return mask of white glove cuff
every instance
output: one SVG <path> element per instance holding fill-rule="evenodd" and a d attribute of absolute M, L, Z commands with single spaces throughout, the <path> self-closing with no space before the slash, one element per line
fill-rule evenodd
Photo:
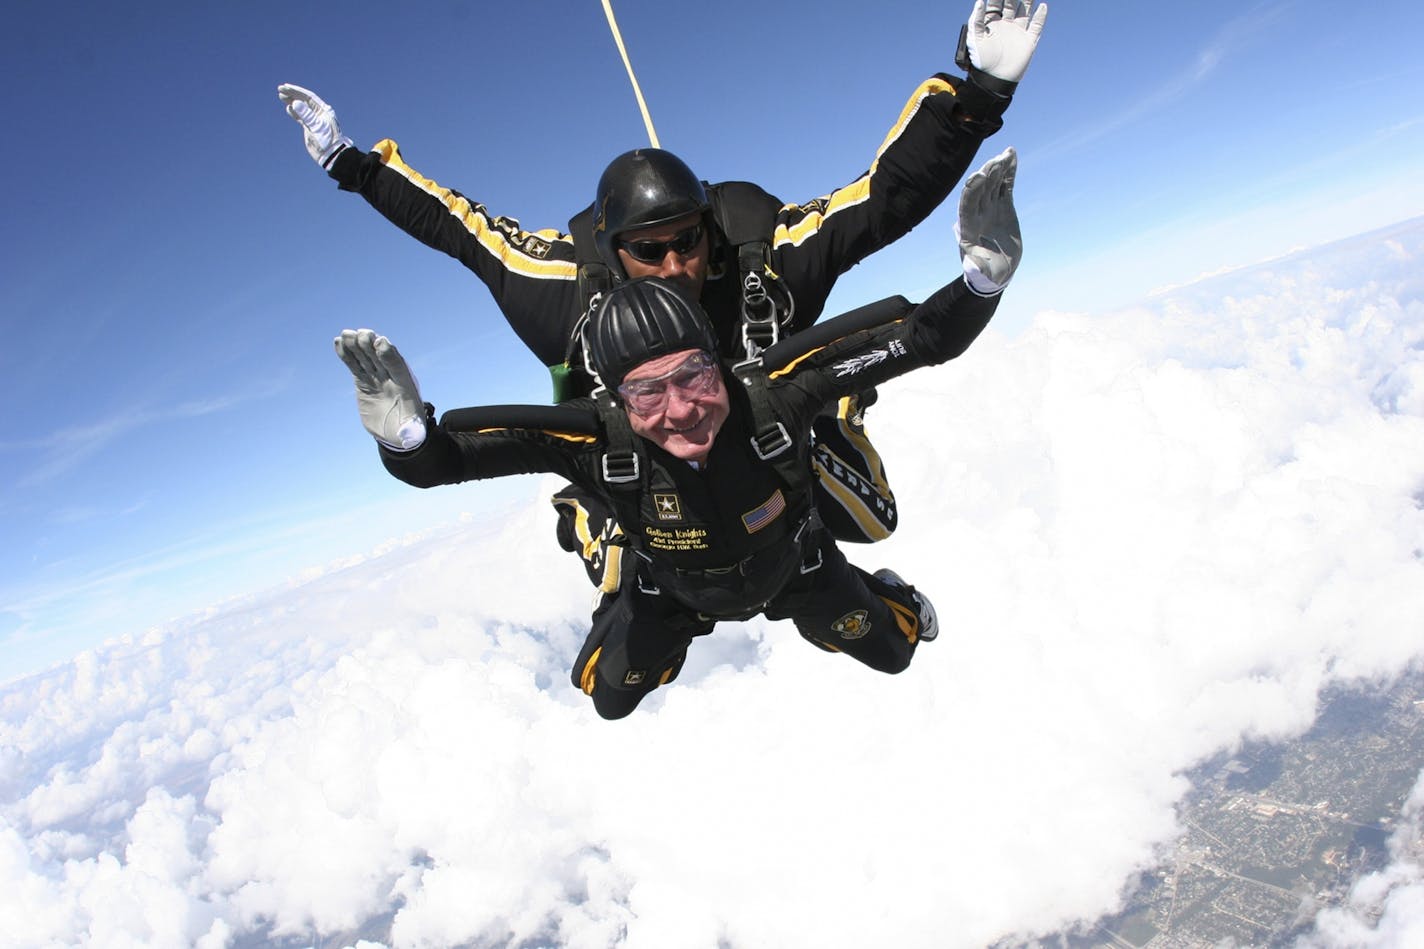
<path fill-rule="evenodd" d="M 411 416 L 402 422 L 396 433 L 399 444 L 395 444 L 382 438 L 377 438 L 378 442 L 393 451 L 411 451 L 421 446 L 425 440 L 427 432 L 424 420 L 421 416 Z"/>
<path fill-rule="evenodd" d="M 1003 291 L 1005 285 L 998 284 L 982 271 L 972 257 L 966 256 L 962 258 L 965 281 L 970 290 L 977 295 L 983 297 L 992 297 Z"/>
<path fill-rule="evenodd" d="M 320 166 L 325 170 L 329 171 L 337 156 L 348 147 L 353 147 L 354 143 L 349 137 L 341 136 L 327 149 L 323 152 L 319 162 Z"/>

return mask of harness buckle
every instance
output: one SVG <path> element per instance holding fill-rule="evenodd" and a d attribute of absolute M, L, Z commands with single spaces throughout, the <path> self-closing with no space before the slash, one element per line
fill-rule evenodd
<path fill-rule="evenodd" d="M 765 461 L 774 458 L 792 446 L 793 442 L 787 430 L 782 422 L 778 421 L 773 428 L 766 429 L 753 436 L 750 441 L 759 459 Z"/>
<path fill-rule="evenodd" d="M 744 277 L 741 305 L 742 322 L 741 337 L 744 350 L 749 356 L 758 354 L 778 342 L 781 337 L 781 322 L 778 318 L 777 308 L 759 274 L 755 272 L 747 272 Z"/>
<path fill-rule="evenodd" d="M 815 563 L 811 563 L 811 556 L 806 553 L 804 545 L 806 540 L 810 539 L 807 534 L 814 536 L 814 530 L 819 524 L 819 518 L 814 508 L 798 527 L 793 537 L 793 542 L 802 548 L 802 555 L 800 569 L 802 575 L 808 574 L 820 569 L 823 563 L 823 554 L 819 542 L 814 548 Z"/>
<path fill-rule="evenodd" d="M 634 452 L 615 453 L 609 452 L 604 454 L 601 463 L 603 478 L 605 482 L 616 484 L 628 483 L 639 480 L 641 474 L 638 454 Z"/>

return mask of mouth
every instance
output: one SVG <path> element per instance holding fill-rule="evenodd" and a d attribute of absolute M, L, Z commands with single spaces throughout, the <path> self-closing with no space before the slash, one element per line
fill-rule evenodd
<path fill-rule="evenodd" d="M 681 428 L 675 427 L 665 427 L 665 431 L 670 435 L 675 435 L 685 437 L 703 427 L 708 419 L 706 415 L 695 423 Z"/>

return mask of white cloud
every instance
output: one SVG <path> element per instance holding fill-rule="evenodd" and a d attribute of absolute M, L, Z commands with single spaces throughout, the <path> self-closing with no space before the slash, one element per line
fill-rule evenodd
<path fill-rule="evenodd" d="M 903 526 L 890 542 L 849 552 L 864 567 L 892 565 L 934 598 L 945 632 L 901 677 L 885 677 L 807 647 L 788 624 L 727 625 L 695 649 L 682 677 L 624 722 L 602 722 L 566 680 L 589 603 L 581 568 L 553 547 L 547 506 L 532 503 L 495 528 L 470 523 L 133 641 L 114 643 L 0 691 L 0 888 L 25 898 L 0 910 L 0 940 L 9 945 L 218 945 L 243 932 L 305 945 L 390 912 L 394 945 L 739 946 L 978 946 L 1011 934 L 1046 933 L 1117 908 L 1121 887 L 1174 840 L 1185 769 L 1249 737 L 1282 739 L 1308 728 L 1325 683 L 1391 675 L 1421 654 L 1418 632 L 1397 618 L 1424 615 L 1424 310 L 1416 277 L 1424 223 L 1184 289 L 1144 307 L 1101 315 L 1045 314 L 1019 339 L 988 334 L 959 363 L 887 386 L 870 422 L 901 499 Z M 1391 870 L 1361 882 L 1350 905 L 1321 918 L 1321 946 L 1420 926 L 1417 866 L 1400 843 Z"/>
<path fill-rule="evenodd" d="M 1398 947 L 1424 944 L 1424 771 L 1403 809 L 1401 822 L 1388 842 L 1392 863 L 1382 871 L 1367 875 L 1354 886 L 1346 905 L 1324 910 L 1317 918 L 1314 932 L 1300 941 L 1300 949 L 1345 949 L 1349 947 Z"/>

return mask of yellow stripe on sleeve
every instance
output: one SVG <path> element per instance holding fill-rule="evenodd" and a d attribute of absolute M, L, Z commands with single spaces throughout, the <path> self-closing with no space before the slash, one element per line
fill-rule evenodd
<path fill-rule="evenodd" d="M 824 203 L 824 210 L 815 210 L 788 227 L 784 225 L 778 226 L 773 236 L 773 248 L 787 245 L 798 246 L 806 239 L 816 233 L 827 220 L 838 212 L 863 202 L 870 196 L 870 183 L 883 153 L 897 141 L 926 98 L 937 93 L 954 93 L 953 85 L 938 77 L 933 77 L 917 87 L 878 149 L 869 171 L 852 183 L 825 196 L 816 203 Z"/>
<path fill-rule="evenodd" d="M 385 138 L 374 147 L 384 164 L 430 196 L 438 199 L 486 251 L 498 259 L 511 272 L 535 279 L 573 280 L 577 277 L 576 263 L 572 261 L 544 259 L 527 253 L 509 240 L 509 235 L 491 225 L 489 215 L 476 211 L 469 200 L 425 177 L 404 162 L 394 141 Z M 553 228 L 533 232 L 517 230 L 518 237 L 530 236 L 546 242 L 570 239 Z"/>
<path fill-rule="evenodd" d="M 836 500 L 866 537 L 875 542 L 888 538 L 891 532 L 867 504 L 865 500 L 832 475 L 819 457 L 812 455 L 812 466 L 816 473 L 821 487 Z"/>

